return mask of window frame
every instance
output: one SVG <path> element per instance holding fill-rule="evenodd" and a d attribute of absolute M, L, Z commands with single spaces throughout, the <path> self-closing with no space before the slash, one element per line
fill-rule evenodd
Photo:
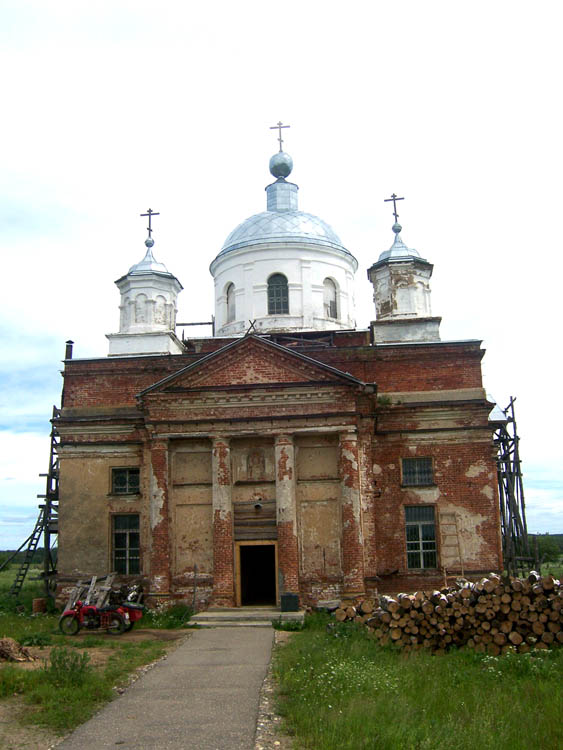
<path fill-rule="evenodd" d="M 110 495 L 124 496 L 127 495 L 140 495 L 140 467 L 129 466 L 110 467 Z M 121 490 L 116 487 L 115 478 L 117 472 L 126 472 L 125 490 Z M 129 472 L 135 472 L 137 479 L 136 483 L 131 483 Z"/>
<path fill-rule="evenodd" d="M 120 575 L 141 575 L 141 569 L 140 517 L 140 513 L 115 513 L 111 515 L 111 552 L 112 570 L 116 572 Z M 136 526 L 124 528 L 116 528 L 116 520 L 125 518 L 130 519 L 136 519 Z M 118 546 L 118 535 L 125 535 L 125 546 Z M 137 545 L 131 544 L 131 537 L 135 533 L 137 536 Z M 117 560 L 125 560 L 125 570 L 119 568 L 123 567 Z M 117 551 L 124 551 L 125 555 L 117 557 Z"/>
<path fill-rule="evenodd" d="M 429 456 L 401 457 L 401 487 L 430 487 L 435 486 L 434 465 L 433 457 Z M 424 469 L 422 466 L 413 470 L 413 478 L 410 477 L 411 471 L 406 471 L 406 464 L 410 464 L 414 467 L 416 462 L 427 462 Z M 431 476 L 428 482 L 423 476 L 426 472 Z"/>
<path fill-rule="evenodd" d="M 331 320 L 338 320 L 338 289 L 336 284 L 332 278 L 326 277 L 323 282 L 323 302 L 325 317 Z"/>
<path fill-rule="evenodd" d="M 405 538 L 407 570 L 411 571 L 416 570 L 434 570 L 438 569 L 438 539 L 436 517 L 436 507 L 432 505 L 415 506 L 404 506 L 405 532 Z M 432 510 L 432 520 L 427 520 L 420 518 L 416 520 L 409 520 L 408 516 L 411 511 Z M 416 539 L 409 538 L 409 529 L 414 529 L 415 527 L 418 531 Z M 416 566 L 410 563 L 415 554 L 418 558 Z M 432 537 L 429 537 L 427 532 L 430 526 L 433 532 Z"/>
<path fill-rule="evenodd" d="M 230 282 L 227 286 L 225 291 L 226 303 L 226 322 L 229 323 L 235 322 L 236 318 L 236 301 L 235 292 L 236 288 L 233 282 Z"/>
<path fill-rule="evenodd" d="M 277 272 L 268 277 L 267 291 L 268 315 L 289 315 L 289 285 L 287 277 L 281 273 Z M 283 279 L 283 283 L 277 283 L 278 281 Z"/>

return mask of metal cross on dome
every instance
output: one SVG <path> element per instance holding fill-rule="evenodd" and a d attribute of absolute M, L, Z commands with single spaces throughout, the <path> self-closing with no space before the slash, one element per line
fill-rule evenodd
<path fill-rule="evenodd" d="M 393 201 L 393 205 L 394 209 L 393 213 L 395 218 L 395 222 L 398 222 L 398 218 L 399 216 L 396 210 L 396 202 L 400 200 L 404 200 L 404 197 L 397 197 L 395 193 L 393 193 L 391 197 L 388 199 L 384 199 L 384 202 L 388 202 Z"/>
<path fill-rule="evenodd" d="M 282 132 L 281 132 L 283 128 L 288 128 L 291 126 L 289 125 L 283 125 L 281 121 L 280 121 L 274 126 L 270 126 L 270 129 L 278 129 L 279 133 L 278 139 L 280 146 L 278 151 L 282 152 L 282 147 L 283 141 L 282 136 Z"/>
<path fill-rule="evenodd" d="M 155 212 L 150 208 L 149 208 L 147 213 L 142 214 L 139 216 L 143 217 L 148 216 L 148 235 L 150 239 L 152 236 L 152 216 L 159 215 L 160 215 L 159 212 Z"/>

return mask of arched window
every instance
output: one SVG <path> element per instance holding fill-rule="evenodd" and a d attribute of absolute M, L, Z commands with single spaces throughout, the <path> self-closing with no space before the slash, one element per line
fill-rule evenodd
<path fill-rule="evenodd" d="M 268 315 L 283 314 L 289 314 L 288 284 L 287 278 L 281 274 L 273 274 L 268 281 Z"/>
<path fill-rule="evenodd" d="M 327 278 L 323 282 L 324 290 L 324 306 L 325 316 L 329 318 L 337 319 L 338 316 L 337 311 L 337 292 L 335 283 L 331 279 Z"/>
<path fill-rule="evenodd" d="M 226 292 L 227 304 L 227 323 L 235 321 L 236 317 L 235 287 L 233 283 L 230 283 L 227 288 Z"/>

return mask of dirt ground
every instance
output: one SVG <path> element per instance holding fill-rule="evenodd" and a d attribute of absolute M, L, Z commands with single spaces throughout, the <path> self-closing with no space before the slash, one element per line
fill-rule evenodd
<path fill-rule="evenodd" d="M 52 731 L 42 728 L 20 724 L 19 720 L 26 710 L 26 705 L 22 696 L 0 700 L 0 750 L 49 750 L 61 742 L 62 738 Z M 78 644 L 85 638 L 93 635 L 109 642 L 119 638 L 119 642 L 139 642 L 149 640 L 158 640 L 168 643 L 167 652 L 189 636 L 189 631 L 177 630 L 139 629 L 117 636 L 109 635 L 93 631 L 81 633 L 72 637 L 74 643 Z M 23 662 L 11 663 L 19 668 L 27 670 L 41 668 L 49 656 L 52 647 L 27 647 L 36 660 L 32 662 Z M 92 664 L 97 667 L 103 667 L 114 652 L 111 647 L 100 646 L 86 649 Z M 133 681 L 146 670 L 147 666 L 139 668 L 131 681 Z"/>

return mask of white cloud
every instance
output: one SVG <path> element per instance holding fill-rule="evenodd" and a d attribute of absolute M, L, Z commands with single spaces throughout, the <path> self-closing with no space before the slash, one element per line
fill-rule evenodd
<path fill-rule="evenodd" d="M 358 324 L 365 327 L 375 314 L 365 270 L 391 242 L 391 216 L 383 198 L 395 191 L 406 197 L 400 209 L 404 240 L 434 264 L 433 311 L 443 316 L 442 338 L 482 338 L 487 351 L 483 364 L 486 385 L 503 406 L 515 394 L 524 466 L 558 467 L 560 277 L 563 271 L 560 232 L 555 222 L 562 200 L 562 116 L 557 95 L 561 60 L 559 3 L 545 2 L 534 8 L 515 2 L 474 2 L 470 8 L 446 1 L 387 3 L 286 2 L 282 7 L 259 2 L 194 4 L 139 1 L 104 0 L 90 6 L 68 0 L 4 1 L 0 29 L 4 111 L 0 180 L 0 242 L 3 261 L 3 373 L 17 371 L 19 380 L 0 404 L 2 420 L 14 433 L 49 414 L 60 387 L 57 377 L 45 376 L 45 392 L 20 372 L 58 372 L 66 338 L 75 339 L 75 356 L 106 356 L 106 334 L 118 328 L 118 294 L 112 282 L 143 256 L 144 221 L 138 217 L 149 205 L 159 212 L 154 253 L 186 286 L 179 302 L 179 320 L 209 319 L 214 302 L 208 266 L 234 225 L 264 208 L 268 158 L 277 146 L 271 126 L 281 118 L 292 125 L 285 143 L 294 160 L 301 207 L 330 221 L 359 261 L 356 290 Z M 1 452 L 21 483 L 36 474 L 36 459 L 22 464 L 23 443 L 9 438 Z M 45 465 L 49 443 L 44 443 L 38 470 Z M 560 507 L 555 496 L 549 512 Z"/>

